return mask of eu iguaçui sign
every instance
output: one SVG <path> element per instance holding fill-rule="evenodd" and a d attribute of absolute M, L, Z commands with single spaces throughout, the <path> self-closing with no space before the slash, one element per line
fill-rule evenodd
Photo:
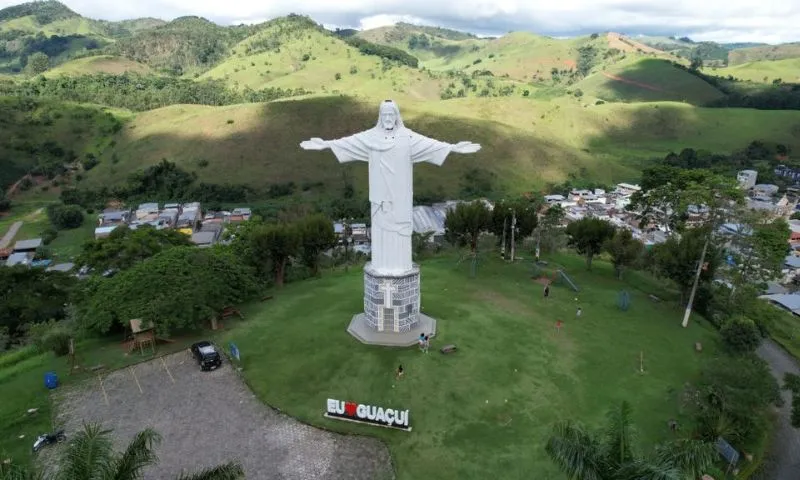
<path fill-rule="evenodd" d="M 411 431 L 409 424 L 409 410 L 401 410 L 379 407 L 363 404 L 332 399 L 327 399 L 327 406 L 326 417 L 404 430 Z"/>

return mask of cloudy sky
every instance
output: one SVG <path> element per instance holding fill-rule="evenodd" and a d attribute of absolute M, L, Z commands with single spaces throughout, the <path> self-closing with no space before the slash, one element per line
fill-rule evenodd
<path fill-rule="evenodd" d="M 448 27 L 486 35 L 497 35 L 514 30 L 524 30 L 554 36 L 566 36 L 602 31 L 615 31 L 632 35 L 640 34 L 688 36 L 696 40 L 711 40 L 723 42 L 760 42 L 773 43 L 800 41 L 800 0 L 519 0 L 407 0 L 401 1 L 347 0 L 143 0 L 117 2 L 107 0 L 61 0 L 71 8 L 84 16 L 112 20 L 149 16 L 167 20 L 184 15 L 202 16 L 221 24 L 258 22 L 292 12 L 309 15 L 318 22 L 330 27 L 370 28 L 392 24 L 398 21 Z M 0 0 L 0 8 L 20 2 L 12 0 Z"/>

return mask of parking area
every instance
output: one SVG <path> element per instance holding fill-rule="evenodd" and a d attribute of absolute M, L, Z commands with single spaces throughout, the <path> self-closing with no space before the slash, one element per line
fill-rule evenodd
<path fill-rule="evenodd" d="M 336 434 L 305 425 L 262 404 L 243 382 L 227 361 L 216 371 L 202 372 L 187 351 L 166 356 L 131 367 L 100 375 L 77 386 L 61 392 L 58 397 L 58 421 L 64 425 L 68 434 L 80 430 L 83 422 L 98 423 L 114 430 L 115 440 L 120 448 L 144 428 L 151 427 L 162 435 L 163 440 L 157 451 L 160 462 L 146 472 L 145 479 L 162 480 L 172 478 L 183 471 L 194 471 L 237 458 L 243 465 L 248 479 L 380 479 L 392 477 L 389 452 L 382 442 L 369 438 Z"/>

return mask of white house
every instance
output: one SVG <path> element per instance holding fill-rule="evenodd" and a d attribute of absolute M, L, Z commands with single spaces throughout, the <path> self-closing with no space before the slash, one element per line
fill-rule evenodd
<path fill-rule="evenodd" d="M 742 189 L 748 190 L 754 187 L 756 183 L 757 177 L 757 171 L 751 170 L 743 170 L 737 173 L 737 179 Z"/>

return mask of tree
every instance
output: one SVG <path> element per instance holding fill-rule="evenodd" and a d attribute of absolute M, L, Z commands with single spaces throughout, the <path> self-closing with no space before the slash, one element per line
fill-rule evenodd
<path fill-rule="evenodd" d="M 764 277 L 774 278 L 779 275 L 783 266 L 784 260 L 789 249 L 788 244 L 791 233 L 789 225 L 783 218 L 780 218 L 768 223 L 762 223 L 754 226 L 752 233 L 752 248 L 753 252 L 758 259 L 760 270 L 764 275 L 755 278 L 763 281 Z"/>
<path fill-rule="evenodd" d="M 106 333 L 113 327 L 127 328 L 130 319 L 140 318 L 152 321 L 159 334 L 166 335 L 179 329 L 198 328 L 225 308 L 253 297 L 260 290 L 250 268 L 244 265 L 235 255 L 223 248 L 200 249 L 192 247 L 174 247 L 165 250 L 109 278 L 93 277 L 84 281 L 84 287 L 76 297 L 78 325 L 83 330 L 99 333 Z"/>
<path fill-rule="evenodd" d="M 30 268 L 26 266 L 16 266 L 0 268 L 0 328 L 6 328 L 12 339 L 23 333 L 22 325 L 42 323 L 52 319 L 60 319 L 65 317 L 65 307 L 76 284 L 75 278 L 61 272 L 47 272 L 39 268 Z"/>
<path fill-rule="evenodd" d="M 124 270 L 169 248 L 192 245 L 188 236 L 172 229 L 158 230 L 148 225 L 132 230 L 126 226 L 120 226 L 116 228 L 105 238 L 90 240 L 85 243 L 77 260 L 78 264 L 88 266 L 100 274 L 109 269 Z"/>
<path fill-rule="evenodd" d="M 116 452 L 110 435 L 111 430 L 101 428 L 100 424 L 84 424 L 83 430 L 77 433 L 66 446 L 65 452 L 56 459 L 56 465 L 39 474 L 19 466 L 6 465 L 0 469 L 0 478 L 9 479 L 71 480 L 75 479 L 94 480 L 138 480 L 143 478 L 145 469 L 159 462 L 154 448 L 161 442 L 161 436 L 153 430 L 148 428 L 136 434 L 123 452 Z M 179 480 L 235 480 L 244 478 L 244 470 L 238 462 L 229 462 L 191 474 L 184 474 L 174 477 Z"/>
<path fill-rule="evenodd" d="M 469 245 L 472 254 L 477 253 L 478 241 L 481 234 L 490 228 L 492 218 L 491 213 L 483 202 L 479 201 L 460 203 L 453 209 L 448 211 L 445 221 L 445 236 L 450 243 L 460 246 Z"/>
<path fill-rule="evenodd" d="M 622 276 L 624 268 L 633 265 L 636 260 L 640 258 L 644 249 L 644 244 L 637 239 L 633 238 L 632 232 L 627 229 L 620 229 L 615 232 L 612 238 L 608 239 L 603 247 L 610 255 L 618 279 L 622 279 Z"/>
<path fill-rule="evenodd" d="M 498 243 L 502 243 L 504 236 L 506 244 L 502 247 L 510 249 L 512 240 L 517 244 L 527 237 L 531 235 L 538 223 L 538 218 L 536 205 L 528 200 L 524 199 L 515 199 L 513 200 L 502 200 L 497 202 L 492 210 L 490 230 L 498 239 Z"/>
<path fill-rule="evenodd" d="M 300 236 L 295 225 L 287 224 L 272 224 L 263 226 L 253 231 L 250 237 L 250 249 L 262 266 L 271 265 L 274 275 L 275 284 L 280 287 L 284 283 L 286 267 L 289 258 L 297 253 L 300 245 Z"/>
<path fill-rule="evenodd" d="M 686 478 L 698 478 L 706 469 L 712 465 L 716 457 L 714 443 L 688 439 L 681 439 L 658 447 L 650 457 L 640 457 L 636 451 L 636 438 L 631 419 L 631 407 L 625 400 L 619 406 L 607 412 L 607 426 L 601 432 L 591 432 L 581 425 L 569 421 L 556 424 L 546 446 L 546 451 L 554 463 L 572 480 L 619 480 L 641 478 L 672 480 L 682 480 Z"/>
<path fill-rule="evenodd" d="M 615 230 L 614 226 L 607 221 L 595 218 L 587 217 L 569 224 L 566 229 L 566 233 L 569 238 L 569 245 L 574 247 L 578 253 L 586 257 L 587 270 L 591 270 L 593 256 L 602 252 L 603 246 L 607 240 L 613 237 Z"/>
<path fill-rule="evenodd" d="M 26 68 L 30 74 L 35 75 L 42 73 L 47 70 L 50 66 L 50 62 L 49 57 L 44 53 L 40 52 L 36 52 L 29 56 Z"/>
<path fill-rule="evenodd" d="M 332 222 L 323 215 L 318 214 L 305 217 L 299 221 L 298 227 L 299 231 L 301 254 L 304 264 L 311 270 L 312 274 L 316 276 L 319 272 L 319 259 L 321 253 L 333 247 L 336 243 L 336 235 L 334 231 Z"/>
<path fill-rule="evenodd" d="M 707 236 L 707 229 L 691 229 L 679 237 L 673 235 L 665 242 L 652 247 L 652 258 L 660 274 L 674 281 L 680 287 L 684 300 L 688 296 L 692 288 L 699 259 L 701 258 Z M 715 244 L 710 244 L 706 250 L 704 261 L 700 266 L 701 273 L 699 278 L 701 282 L 707 283 L 712 280 L 721 260 L 720 252 Z"/>
<path fill-rule="evenodd" d="M 562 225 L 565 215 L 563 208 L 558 203 L 549 207 L 543 215 L 536 229 L 537 243 L 543 251 L 549 252 L 553 252 L 563 247 L 566 243 L 564 229 Z"/>
<path fill-rule="evenodd" d="M 54 204 L 47 207 L 46 212 L 51 224 L 56 228 L 60 230 L 78 228 L 83 224 L 84 218 L 83 212 L 79 206 L 75 205 L 64 205 Z"/>
<path fill-rule="evenodd" d="M 745 444 L 759 438 L 771 424 L 770 420 L 771 406 L 781 404 L 780 390 L 766 363 L 754 355 L 743 355 L 739 356 L 726 356 L 714 358 L 703 366 L 700 377 L 696 384 L 692 403 L 698 426 L 697 435 L 704 440 L 713 441 L 723 432 L 729 441 Z"/>
<path fill-rule="evenodd" d="M 754 322 L 748 318 L 741 316 L 736 316 L 724 324 L 720 330 L 720 334 L 725 345 L 730 351 L 737 354 L 748 353 L 752 353 L 757 349 L 761 342 L 760 332 Z"/>

